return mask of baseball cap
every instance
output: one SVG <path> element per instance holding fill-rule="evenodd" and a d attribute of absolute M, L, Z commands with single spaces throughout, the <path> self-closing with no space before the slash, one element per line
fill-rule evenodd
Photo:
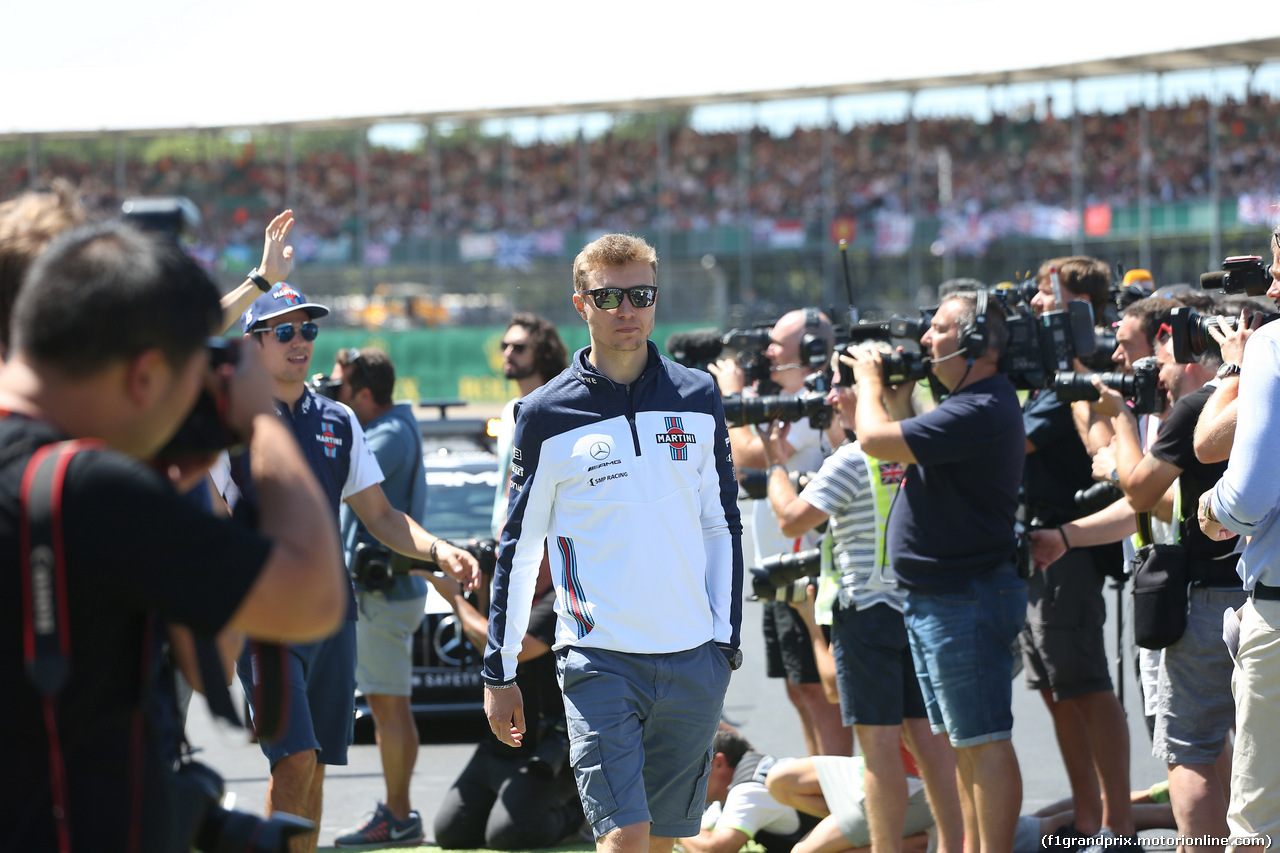
<path fill-rule="evenodd" d="M 257 298 L 242 315 L 243 330 L 247 333 L 256 327 L 261 328 L 269 319 L 298 310 L 305 310 L 311 320 L 329 315 L 330 311 L 326 306 L 309 302 L 303 294 L 287 282 L 280 282 Z"/>

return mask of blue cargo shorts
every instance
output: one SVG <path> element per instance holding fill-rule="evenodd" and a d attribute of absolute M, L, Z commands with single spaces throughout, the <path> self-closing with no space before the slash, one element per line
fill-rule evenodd
<path fill-rule="evenodd" d="M 563 691 L 570 743 L 570 756 L 585 814 L 597 838 L 626 825 L 649 822 L 652 836 L 676 838 L 698 834 L 712 757 L 712 741 L 719 723 L 731 670 L 721 650 L 710 642 L 689 650 L 663 654 L 625 653 L 593 648 L 565 648 L 557 651 L 558 676 Z"/>

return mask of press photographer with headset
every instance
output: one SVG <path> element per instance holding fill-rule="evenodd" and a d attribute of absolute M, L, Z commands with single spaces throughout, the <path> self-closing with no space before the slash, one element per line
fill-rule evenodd
<path fill-rule="evenodd" d="M 1000 307 L 989 305 L 986 291 L 950 295 L 939 307 L 920 343 L 931 359 L 933 375 L 950 392 L 937 408 L 922 415 L 894 422 L 885 405 L 880 352 L 869 348 L 851 352 L 858 399 L 854 424 L 863 451 L 880 460 L 910 463 L 886 524 L 887 553 L 906 596 L 904 614 L 910 645 L 932 730 L 947 733 L 955 750 L 966 843 L 982 853 L 1012 848 L 1022 794 L 1021 775 L 1012 743 L 1012 645 L 1025 619 L 1026 586 L 1015 570 L 1015 515 L 1025 456 L 1025 436 L 1020 407 L 1013 385 L 997 366 L 1008 336 Z"/>
<path fill-rule="evenodd" d="M 816 620 L 830 626 L 836 681 L 844 724 L 852 726 L 865 758 L 866 825 L 871 845 L 878 850 L 901 850 L 910 795 L 899 747 L 904 740 L 916 757 L 939 828 L 938 849 L 944 853 L 959 852 L 963 845 L 963 826 L 956 788 L 954 755 L 946 739 L 931 732 L 910 652 L 902 613 L 904 598 L 886 554 L 885 526 L 904 471 L 901 463 L 882 461 L 867 454 L 857 440 L 846 442 L 825 460 L 798 496 L 786 471 L 791 452 L 786 437 L 789 425 L 774 423 L 765 450 L 769 462 L 768 497 L 785 535 L 798 536 L 830 520 L 823 547 L 830 545 L 833 566 L 820 579 Z M 857 389 L 836 384 L 828 396 L 844 428 L 853 431 L 857 401 Z M 912 416 L 912 382 L 884 390 L 886 408 L 894 421 Z M 853 362 L 845 355 L 836 373 L 849 371 Z"/>
<path fill-rule="evenodd" d="M 809 754 L 852 755 L 852 733 L 842 723 L 838 707 L 826 700 L 806 628 L 792 609 L 782 602 L 762 603 L 768 677 L 785 679 L 787 694 L 800 717 Z M 804 393 L 806 376 L 827 366 L 835 338 L 830 320 L 815 308 L 808 308 L 785 313 L 770 330 L 770 343 L 765 353 L 770 363 L 770 379 L 780 387 L 779 396 Z M 843 430 L 835 423 L 825 433 L 804 420 L 792 423 L 787 440 L 793 449 L 793 470 L 816 471 L 833 448 L 843 441 Z M 752 507 L 752 526 L 756 561 L 783 552 L 789 553 L 816 545 L 817 536 L 789 537 L 782 534 L 769 501 L 759 500 Z M 729 427 L 735 469 L 766 468 L 764 439 L 754 426 Z M 731 358 L 723 358 L 709 366 L 724 396 L 748 393 L 742 368 Z"/>

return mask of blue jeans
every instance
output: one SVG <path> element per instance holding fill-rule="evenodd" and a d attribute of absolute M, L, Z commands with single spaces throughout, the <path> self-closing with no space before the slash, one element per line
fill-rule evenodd
<path fill-rule="evenodd" d="M 946 732 L 953 746 L 959 748 L 1010 738 L 1013 720 L 1011 708 L 1014 655 L 1013 646 L 1024 623 L 1027 603 L 1027 586 L 1009 565 L 970 581 L 962 590 L 940 593 L 908 592 L 904 614 L 914 663 L 932 730 L 936 733 Z"/>

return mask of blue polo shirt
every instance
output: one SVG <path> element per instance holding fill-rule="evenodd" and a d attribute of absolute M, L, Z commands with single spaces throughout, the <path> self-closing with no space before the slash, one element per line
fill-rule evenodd
<path fill-rule="evenodd" d="M 901 584 L 908 589 L 929 592 L 954 591 L 975 578 L 1012 561 L 1015 550 L 1014 524 L 1025 459 L 1025 435 L 1022 414 L 1013 386 L 1004 374 L 996 374 L 952 393 L 933 411 L 901 422 L 903 435 L 918 463 L 910 466 L 887 521 L 888 553 Z"/>

